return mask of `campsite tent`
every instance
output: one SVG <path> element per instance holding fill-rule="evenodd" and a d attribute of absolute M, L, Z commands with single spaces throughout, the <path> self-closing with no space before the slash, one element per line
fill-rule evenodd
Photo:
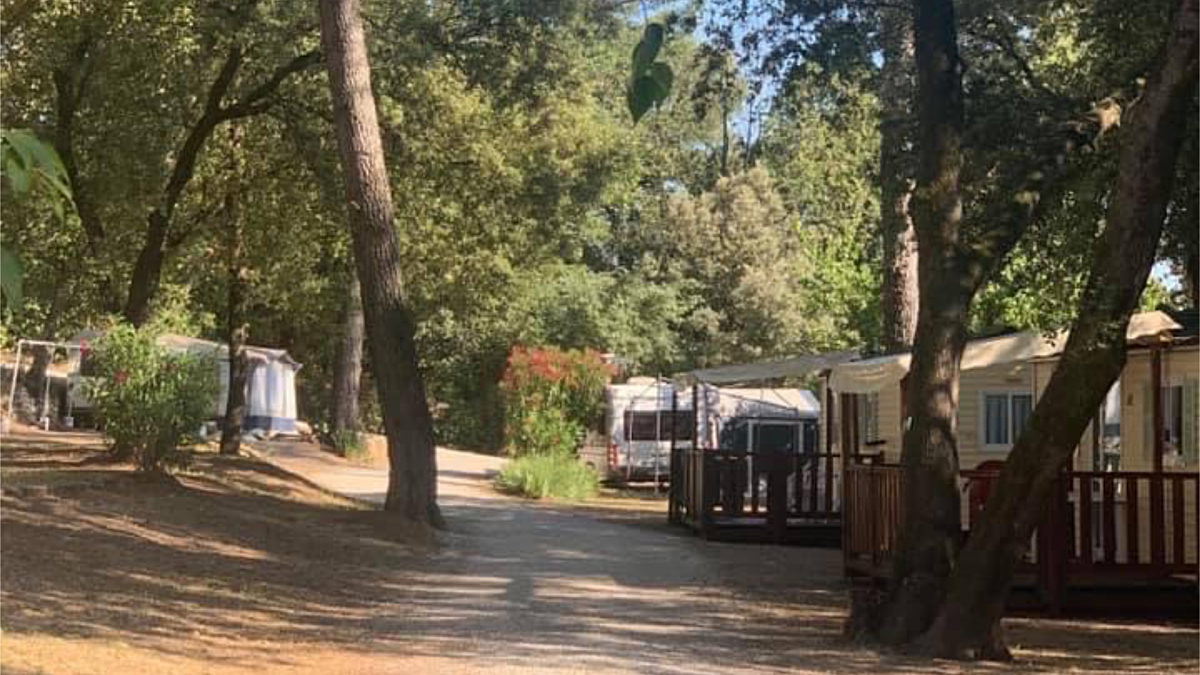
<path fill-rule="evenodd" d="M 246 346 L 246 357 L 249 371 L 247 381 L 247 410 L 244 420 L 244 430 L 248 432 L 258 431 L 277 433 L 295 433 L 296 413 L 295 374 L 302 367 L 285 350 L 254 346 Z M 217 363 L 213 374 L 219 381 L 219 389 L 214 401 L 213 418 L 224 417 L 228 395 L 229 373 L 228 347 L 222 343 L 166 333 L 158 339 L 158 343 L 169 350 L 213 357 Z M 80 394 L 78 387 L 72 385 L 72 396 L 75 408 L 88 408 L 88 403 Z M 103 336 L 91 331 L 78 334 L 71 342 L 97 341 Z M 75 366 L 72 378 L 80 377 L 79 368 Z"/>

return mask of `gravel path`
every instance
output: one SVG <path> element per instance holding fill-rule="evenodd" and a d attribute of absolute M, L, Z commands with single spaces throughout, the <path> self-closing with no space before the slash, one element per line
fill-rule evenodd
<path fill-rule="evenodd" d="M 709 543 L 667 526 L 663 514 L 539 504 L 497 495 L 486 482 L 499 465 L 498 459 L 443 449 L 439 450 L 440 500 L 450 528 L 426 572 L 414 572 L 410 584 L 392 591 L 403 614 L 376 617 L 377 635 L 403 636 L 410 643 L 377 664 L 393 672 L 579 672 L 744 673 L 803 672 L 960 672 L 965 664 L 918 661 L 851 647 L 839 638 L 845 600 L 838 550 Z M 1009 665 L 973 665 L 968 670 L 1075 672 L 1160 672 L 1173 668 L 1196 670 L 1195 629 L 1024 619 L 1009 623 L 1019 662 Z M 274 449 L 268 459 L 323 486 L 362 499 L 381 500 L 386 482 L 385 471 L 349 466 L 330 456 L 314 456 L 310 445 Z"/>

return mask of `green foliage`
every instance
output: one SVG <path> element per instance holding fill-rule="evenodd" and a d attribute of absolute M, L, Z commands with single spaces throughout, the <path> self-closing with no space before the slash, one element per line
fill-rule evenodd
<path fill-rule="evenodd" d="M 579 501 L 594 496 L 598 490 L 598 480 L 595 474 L 570 455 L 550 454 L 522 456 L 512 459 L 504 466 L 496 479 L 497 488 L 502 491 L 537 499 L 552 498 Z"/>
<path fill-rule="evenodd" d="M 61 221 L 67 206 L 73 204 L 66 171 L 56 151 L 29 131 L 24 129 L 2 129 L 0 133 L 0 176 L 7 193 L 21 199 L 33 197 L 49 205 Z M 24 269 L 21 261 L 11 248 L 0 247 L 0 293 L 11 307 L 19 306 L 23 300 L 23 285 Z"/>
<path fill-rule="evenodd" d="M 595 351 L 562 350 L 551 348 L 532 348 L 516 347 L 510 355 L 501 385 L 506 413 L 505 437 L 508 454 L 514 457 L 526 455 L 559 455 L 572 457 L 587 429 L 596 426 L 601 417 L 604 404 L 603 389 L 613 374 L 610 368 Z"/>
<path fill-rule="evenodd" d="M 38 195 L 52 204 L 61 219 L 64 206 L 71 204 L 72 197 L 65 168 L 59 156 L 51 146 L 37 138 L 31 131 L 24 129 L 0 129 L 0 172 L 10 193 L 19 197 Z"/>
<path fill-rule="evenodd" d="M 664 42 L 666 30 L 661 23 L 648 23 L 645 28 L 642 38 L 634 48 L 629 83 L 627 87 L 627 106 L 635 124 L 653 107 L 662 103 L 670 94 L 674 78 L 672 69 L 667 63 L 656 60 Z"/>
<path fill-rule="evenodd" d="M 159 471 L 167 466 L 185 463 L 187 456 L 178 449 L 180 445 L 191 440 L 203 422 L 213 416 L 217 385 L 214 362 L 210 357 L 171 352 L 157 344 L 155 331 L 146 329 L 138 330 L 126 325 L 118 325 L 113 327 L 95 347 L 96 377 L 85 381 L 85 392 L 91 401 L 107 435 L 118 451 L 131 452 L 141 471 Z"/>
<path fill-rule="evenodd" d="M 19 258 L 10 250 L 0 247 L 0 293 L 10 305 L 21 303 L 23 298 L 23 267 Z"/>

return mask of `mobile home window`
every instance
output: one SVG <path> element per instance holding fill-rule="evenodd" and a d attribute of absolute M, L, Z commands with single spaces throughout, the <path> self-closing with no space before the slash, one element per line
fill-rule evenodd
<path fill-rule="evenodd" d="M 857 404 L 858 408 L 858 429 L 859 437 L 864 444 L 881 440 L 879 429 L 880 404 L 878 392 L 864 394 L 858 394 Z"/>
<path fill-rule="evenodd" d="M 983 444 L 987 450 L 1009 450 L 1026 426 L 1032 413 L 1033 399 L 1031 394 L 1018 392 L 991 392 L 983 394 L 982 406 Z"/>
<path fill-rule="evenodd" d="M 1188 466 L 1196 464 L 1198 454 L 1197 423 L 1197 386 L 1193 381 L 1186 384 L 1164 387 L 1162 391 L 1164 450 L 1171 463 L 1177 466 Z"/>

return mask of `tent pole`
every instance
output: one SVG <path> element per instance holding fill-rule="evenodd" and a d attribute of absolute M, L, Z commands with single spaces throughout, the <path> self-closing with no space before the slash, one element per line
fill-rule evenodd
<path fill-rule="evenodd" d="M 15 418 L 15 395 L 19 370 L 21 363 L 21 353 L 25 340 L 19 340 L 17 344 L 16 357 L 15 357 L 13 373 L 10 387 L 9 416 Z"/>

